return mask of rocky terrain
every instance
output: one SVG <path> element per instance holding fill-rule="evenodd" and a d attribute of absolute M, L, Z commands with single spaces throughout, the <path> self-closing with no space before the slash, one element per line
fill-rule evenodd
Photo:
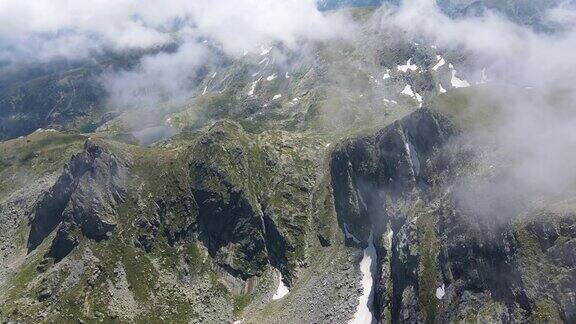
<path fill-rule="evenodd" d="M 555 196 L 510 190 L 503 194 L 490 188 L 514 170 L 507 156 L 494 158 L 492 143 L 477 143 L 476 130 L 492 127 L 500 107 L 485 94 L 493 90 L 485 74 L 474 74 L 466 53 L 413 39 L 398 38 L 392 30 L 374 32 L 379 22 L 372 7 L 351 10 L 362 26 L 355 40 L 307 43 L 301 52 L 274 42 L 232 61 L 216 49 L 220 64 L 203 66 L 187 98 L 153 108 L 109 109 L 100 76 L 107 71 L 135 66 L 143 53 L 132 53 L 24 73 L 0 84 L 0 319 L 4 322 L 97 323 L 352 323 L 368 317 L 379 323 L 572 323 L 576 321 L 576 213 L 573 187 Z M 450 14 L 463 15 L 479 6 L 499 6 L 491 1 L 468 3 L 453 1 L 440 3 Z M 325 2 L 325 10 L 346 4 Z"/>

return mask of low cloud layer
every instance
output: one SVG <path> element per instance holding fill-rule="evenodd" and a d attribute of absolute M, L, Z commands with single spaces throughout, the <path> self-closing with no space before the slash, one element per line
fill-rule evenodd
<path fill-rule="evenodd" d="M 492 128 L 479 130 L 478 139 L 480 144 L 492 143 L 488 158 L 493 161 L 497 178 L 488 185 L 485 192 L 473 192 L 473 201 L 489 196 L 505 200 L 520 196 L 534 201 L 540 197 L 550 197 L 576 188 L 576 102 L 576 62 L 573 57 L 576 46 L 576 26 L 573 19 L 576 15 L 576 7 L 567 3 L 551 9 L 545 13 L 545 18 L 558 27 L 555 32 L 539 32 L 528 26 L 523 26 L 513 23 L 501 14 L 489 11 L 482 16 L 453 19 L 443 14 L 433 0 L 412 0 L 397 8 L 382 8 L 381 23 L 383 27 L 396 29 L 415 39 L 424 39 L 444 50 L 456 50 L 464 54 L 473 74 L 478 74 L 481 69 L 488 69 L 491 81 L 482 93 L 499 103 L 502 110 L 496 117 Z M 489 205 L 489 201 L 484 201 L 481 206 Z"/>
<path fill-rule="evenodd" d="M 231 54 L 240 54 L 268 41 L 279 41 L 294 47 L 299 39 L 321 39 L 341 35 L 347 26 L 341 16 L 324 14 L 318 10 L 314 0 L 178 0 L 166 1 L 144 0 L 92 0 L 80 1 L 58 0 L 5 0 L 0 2 L 0 59 L 11 60 L 26 58 L 32 59 L 77 58 L 102 49 L 148 48 L 175 40 L 202 37 L 210 38 L 222 44 L 225 51 Z"/>
<path fill-rule="evenodd" d="M 337 12 L 327 13 L 319 11 L 315 0 L 174 0 L 168 1 L 146 0 L 92 0 L 80 1 L 58 0 L 0 0 L 0 64 L 23 63 L 44 63 L 56 60 L 80 60 L 87 59 L 104 52 L 119 52 L 127 50 L 145 50 L 151 53 L 144 55 L 137 66 L 128 70 L 108 71 L 98 78 L 109 94 L 111 108 L 158 106 L 161 102 L 179 100 L 192 94 L 199 68 L 211 64 L 215 57 L 222 56 L 237 58 L 248 52 L 257 52 L 263 46 L 276 42 L 296 51 L 302 41 L 341 38 L 351 30 L 351 25 L 345 16 Z M 174 48 L 170 51 L 148 51 L 169 44 Z"/>

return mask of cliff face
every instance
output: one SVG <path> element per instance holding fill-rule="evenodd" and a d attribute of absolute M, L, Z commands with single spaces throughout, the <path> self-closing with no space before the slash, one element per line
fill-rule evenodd
<path fill-rule="evenodd" d="M 306 321 L 346 323 L 353 317 L 362 293 L 360 264 L 370 236 L 376 248 L 376 272 L 373 278 L 371 311 L 381 323 L 474 321 L 510 323 L 549 320 L 574 321 L 576 216 L 568 204 L 544 202 L 537 209 L 526 204 L 500 215 L 501 208 L 479 208 L 469 202 L 470 193 L 480 192 L 501 174 L 486 166 L 450 119 L 430 109 L 419 109 L 369 136 L 343 140 L 333 146 L 314 136 L 277 131 L 253 134 L 231 121 L 219 121 L 192 137 L 175 139 L 160 147 L 144 148 L 103 137 L 90 138 L 59 172 L 54 180 L 29 208 L 24 205 L 13 210 L 29 217 L 20 227 L 25 230 L 24 263 L 16 265 L 17 275 L 5 278 L 8 288 L 1 295 L 3 317 L 15 319 L 115 318 L 128 321 L 172 319 L 220 322 L 250 316 L 249 323 Z M 48 153 L 39 152 L 19 167 L 32 172 Z M 502 197 L 475 194 L 485 207 L 500 204 Z M 272 300 L 280 286 L 290 290 L 281 300 Z M 10 159 L 4 172 L 13 173 L 17 163 Z M 33 137 L 14 143 L 29 146 Z M 59 138 L 57 133 L 49 132 L 42 136 Z M 176 312 L 158 310 L 177 308 L 187 306 Z"/>
<path fill-rule="evenodd" d="M 574 238 L 574 231 L 568 230 L 575 221 L 573 213 L 525 211 L 529 215 L 536 213 L 539 217 L 521 216 L 503 220 L 500 214 L 477 214 L 459 198 L 458 185 L 469 180 L 470 189 L 482 181 L 481 177 L 466 178 L 477 165 L 474 156 L 458 138 L 456 129 L 447 119 L 426 109 L 421 109 L 371 136 L 346 142 L 332 153 L 331 174 L 338 220 L 343 231 L 348 231 L 365 246 L 370 229 L 375 232 L 375 242 L 378 248 L 379 277 L 375 287 L 376 295 L 374 309 L 381 322 L 448 322 L 462 320 L 471 320 L 503 322 L 522 322 L 545 316 L 570 321 L 574 315 L 573 306 L 566 301 L 569 295 L 561 292 L 567 286 L 573 287 L 574 273 L 565 261 L 559 263 L 548 259 L 554 251 L 566 251 Z M 552 269 L 551 275 L 537 283 L 533 279 L 539 271 L 525 259 L 531 254 Z M 545 241 L 532 246 L 535 237 Z"/>

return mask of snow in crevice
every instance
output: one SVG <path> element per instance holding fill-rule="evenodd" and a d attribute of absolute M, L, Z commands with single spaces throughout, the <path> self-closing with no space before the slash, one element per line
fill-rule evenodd
<path fill-rule="evenodd" d="M 435 294 L 437 299 L 439 299 L 439 300 L 443 298 L 445 294 L 445 284 L 442 284 L 442 286 L 437 288 Z"/>
<path fill-rule="evenodd" d="M 252 96 L 253 95 L 255 90 L 258 83 L 261 79 L 260 77 L 259 79 L 253 82 L 251 86 L 250 91 L 248 93 L 249 96 Z"/>
<path fill-rule="evenodd" d="M 279 284 L 275 293 L 272 298 L 274 300 L 278 300 L 286 296 L 289 292 L 289 288 L 284 284 L 283 277 L 281 273 L 279 273 L 280 278 L 279 283 Z"/>
<path fill-rule="evenodd" d="M 454 88 L 463 88 L 470 87 L 470 85 L 466 80 L 462 80 L 460 79 L 456 76 L 457 72 L 454 68 L 452 64 L 449 65 L 452 73 L 451 83 Z"/>
<path fill-rule="evenodd" d="M 260 55 L 263 56 L 269 54 L 272 49 L 272 47 L 261 47 L 261 50 Z"/>
<path fill-rule="evenodd" d="M 402 94 L 412 97 L 414 96 L 414 93 L 410 85 L 406 85 L 404 89 L 402 90 L 401 94 Z"/>
<path fill-rule="evenodd" d="M 406 150 L 410 159 L 413 171 L 415 176 L 418 176 L 420 173 L 420 163 L 417 152 L 415 148 L 412 144 L 408 136 L 405 136 L 406 140 L 405 145 Z"/>
<path fill-rule="evenodd" d="M 285 72 L 285 78 L 288 79 L 290 78 L 290 76 L 289 72 Z"/>
<path fill-rule="evenodd" d="M 431 69 L 435 71 L 436 71 L 446 63 L 444 59 L 443 57 L 442 59 L 442 57 L 438 55 L 437 58 L 440 61 Z"/>
<path fill-rule="evenodd" d="M 404 72 L 405 73 L 409 71 L 416 71 L 418 68 L 418 66 L 411 63 L 412 58 L 411 58 L 407 61 L 406 65 L 398 65 L 397 67 L 398 71 Z"/>
<path fill-rule="evenodd" d="M 362 293 L 359 297 L 359 303 L 353 318 L 349 323 L 352 324 L 360 324 L 377 323 L 373 313 L 372 307 L 374 299 L 374 283 L 377 273 L 377 255 L 375 246 L 373 242 L 373 233 L 371 230 L 368 241 L 368 246 L 364 250 L 364 254 L 360 264 L 360 269 L 362 276 Z"/>
<path fill-rule="evenodd" d="M 404 89 L 402 90 L 401 94 L 403 94 L 409 96 L 413 98 L 419 102 L 419 106 L 422 107 L 422 104 L 423 100 L 420 94 L 417 93 L 413 91 L 411 86 L 410 85 L 406 85 Z"/>
<path fill-rule="evenodd" d="M 346 239 L 351 239 L 357 244 L 359 244 L 361 241 L 357 239 L 354 235 L 349 232 L 348 224 L 344 223 L 344 230 Z"/>
<path fill-rule="evenodd" d="M 384 80 L 388 79 L 392 76 L 390 76 L 390 71 L 388 68 L 382 78 Z"/>
<path fill-rule="evenodd" d="M 439 92 L 441 93 L 445 93 L 447 92 L 446 89 L 443 88 L 442 84 L 439 84 Z"/>
<path fill-rule="evenodd" d="M 202 94 L 203 95 L 205 95 L 207 92 L 207 86 L 205 86 L 203 91 Z"/>
<path fill-rule="evenodd" d="M 419 103 L 419 107 L 422 107 L 423 99 L 419 93 L 415 92 L 415 96 L 414 97 Z"/>

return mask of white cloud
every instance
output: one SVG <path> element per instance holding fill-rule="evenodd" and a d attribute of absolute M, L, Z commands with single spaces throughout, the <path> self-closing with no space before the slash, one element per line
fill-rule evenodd
<path fill-rule="evenodd" d="M 208 62 L 210 55 L 206 48 L 198 44 L 192 43 L 186 43 L 173 53 L 161 53 L 143 58 L 137 68 L 133 70 L 104 74 L 101 78 L 103 84 L 110 96 L 110 104 L 115 107 L 144 107 L 156 105 L 162 102 L 184 99 L 185 94 L 190 94 L 190 90 L 194 85 L 194 78 L 198 67 Z"/>
<path fill-rule="evenodd" d="M 99 48 L 106 47 L 115 49 L 136 48 L 145 48 L 170 41 L 184 32 L 189 35 L 209 37 L 221 43 L 228 54 L 240 54 L 245 50 L 250 50 L 264 42 L 280 41 L 289 46 L 295 46 L 299 39 L 323 39 L 342 35 L 348 27 L 344 23 L 344 18 L 338 14 L 325 14 L 317 10 L 315 0 L 172 0 L 168 1 L 148 0 L 0 0 L 0 43 L 7 43 L 20 50 L 28 49 L 32 53 L 39 47 L 55 55 L 72 55 L 58 50 L 61 45 L 60 38 L 64 35 L 77 38 L 76 45 L 93 44 L 89 49 L 93 51 L 95 43 Z M 33 46 L 32 42 L 39 42 L 44 39 L 46 44 Z"/>
<path fill-rule="evenodd" d="M 572 166 L 576 164 L 576 105 L 576 82 L 576 62 L 573 58 L 576 47 L 576 33 L 575 26 L 576 8 L 565 4 L 550 10 L 547 14 L 548 18 L 563 27 L 552 33 L 539 32 L 528 26 L 521 26 L 492 11 L 480 17 L 453 19 L 443 14 L 433 0 L 411 0 L 395 9 L 382 9 L 382 27 L 403 32 L 410 37 L 427 40 L 442 50 L 456 50 L 465 57 L 467 66 L 480 76 L 482 68 L 487 67 L 491 76 L 490 91 L 482 92 L 484 96 L 490 96 L 503 107 L 503 112 L 497 116 L 494 127 L 488 130 L 479 130 L 479 140 L 497 144 L 498 151 L 490 157 L 501 160 L 510 172 L 491 183 L 490 192 L 509 196 L 508 188 L 514 188 L 514 194 L 557 194 L 576 185 L 576 172 Z"/>

